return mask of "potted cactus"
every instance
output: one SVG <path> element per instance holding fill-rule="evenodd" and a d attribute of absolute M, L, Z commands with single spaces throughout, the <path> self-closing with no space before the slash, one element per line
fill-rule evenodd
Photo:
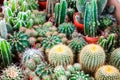
<path fill-rule="evenodd" d="M 84 34 L 87 36 L 84 37 L 87 42 L 90 43 L 96 43 L 98 41 L 99 37 L 97 35 L 98 31 L 97 33 L 99 23 L 98 20 L 98 13 L 97 0 L 93 0 L 91 1 L 86 3 L 85 13 L 84 18 Z"/>

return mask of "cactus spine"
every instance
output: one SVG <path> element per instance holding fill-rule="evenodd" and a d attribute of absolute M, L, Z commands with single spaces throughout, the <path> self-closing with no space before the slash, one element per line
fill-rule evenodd
<path fill-rule="evenodd" d="M 55 8 L 55 19 L 56 25 L 58 25 L 64 22 L 66 17 L 67 11 L 67 4 L 66 0 L 60 0 L 60 3 L 56 3 Z"/>
<path fill-rule="evenodd" d="M 94 44 L 88 44 L 90 45 L 85 45 L 87 46 L 83 47 L 79 54 L 79 61 L 81 64 L 83 69 L 88 72 L 93 72 L 97 69 L 104 64 L 105 60 L 105 53 L 103 49 L 98 45 Z"/>
<path fill-rule="evenodd" d="M 96 37 L 98 25 L 99 25 L 98 20 L 98 11 L 97 4 L 97 0 L 93 0 L 91 1 L 86 3 L 85 13 L 84 18 L 84 34 L 89 36 L 92 37 Z"/>
<path fill-rule="evenodd" d="M 115 49 L 112 53 L 110 58 L 110 62 L 109 63 L 114 66 L 118 68 L 120 71 L 120 48 Z"/>
<path fill-rule="evenodd" d="M 114 67 L 109 65 L 105 65 L 105 66 L 100 67 L 95 74 L 95 79 L 98 80 L 120 80 L 120 74 L 119 70 Z"/>
<path fill-rule="evenodd" d="M 56 45 L 52 48 L 50 50 L 48 55 L 48 59 L 49 63 L 55 66 L 60 65 L 66 66 L 73 63 L 73 54 L 71 50 L 68 46 L 61 44 L 57 44 L 59 45 Z"/>
<path fill-rule="evenodd" d="M 12 56 L 11 58 L 12 53 L 11 55 L 10 45 L 7 41 L 1 38 L 0 39 L 0 51 L 3 62 L 4 66 L 6 66 L 10 64 L 12 60 Z"/>

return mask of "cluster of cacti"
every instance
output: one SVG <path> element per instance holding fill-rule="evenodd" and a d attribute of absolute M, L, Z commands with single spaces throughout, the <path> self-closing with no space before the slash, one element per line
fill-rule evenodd
<path fill-rule="evenodd" d="M 59 25 L 58 30 L 61 34 L 62 33 L 66 34 L 67 38 L 68 37 L 74 32 L 75 28 L 75 26 L 71 23 L 63 23 Z"/>
<path fill-rule="evenodd" d="M 70 41 L 69 46 L 73 51 L 73 52 L 77 54 L 77 52 L 78 54 L 80 50 L 86 45 L 87 45 L 87 42 L 81 37 L 78 37 L 74 38 Z"/>
<path fill-rule="evenodd" d="M 119 70 L 114 67 L 115 66 L 106 65 L 101 67 L 100 67 L 95 74 L 95 79 L 98 80 L 120 80 L 120 74 Z"/>
<path fill-rule="evenodd" d="M 52 48 L 50 50 L 48 54 L 48 59 L 49 63 L 53 65 L 54 66 L 56 66 L 61 65 L 66 66 L 73 63 L 73 58 L 74 56 L 71 49 L 67 46 L 62 44 L 57 44 L 59 45 L 56 45 Z"/>
<path fill-rule="evenodd" d="M 46 22 L 46 13 L 37 11 L 38 10 L 34 10 L 31 16 L 33 20 L 34 25 L 37 25 L 42 24 Z"/>
<path fill-rule="evenodd" d="M 56 3 L 55 8 L 55 21 L 56 25 L 58 25 L 64 22 L 66 17 L 67 11 L 67 4 L 66 0 L 60 0 L 60 3 Z"/>
<path fill-rule="evenodd" d="M 13 51 L 23 52 L 25 49 L 26 48 L 28 48 L 29 47 L 28 36 L 26 35 L 22 32 L 17 32 L 19 33 L 15 32 L 14 33 L 14 34 L 10 36 L 9 42 L 11 46 Z"/>
<path fill-rule="evenodd" d="M 24 76 L 21 69 L 18 67 L 14 65 L 10 66 L 9 66 L 4 70 L 3 71 L 1 78 L 1 80 L 23 80 Z"/>
<path fill-rule="evenodd" d="M 98 26 L 99 25 L 98 18 L 98 11 L 97 0 L 93 0 L 91 1 L 86 3 L 85 11 L 84 20 L 84 34 L 92 37 L 96 37 Z"/>
<path fill-rule="evenodd" d="M 116 67 L 120 70 L 120 48 L 115 49 L 111 54 L 110 59 L 109 65 L 110 64 Z"/>
<path fill-rule="evenodd" d="M 88 44 L 90 45 L 85 45 L 87 46 L 83 47 L 79 54 L 79 62 L 81 63 L 83 70 L 85 70 L 87 72 L 95 72 L 100 66 L 104 65 L 105 61 L 105 53 L 102 47 L 98 45 L 94 44 Z"/>
<path fill-rule="evenodd" d="M 1 62 L 0 65 L 2 66 L 6 66 L 10 64 L 12 60 L 12 56 L 10 44 L 5 40 L 1 38 L 0 39 L 0 58 Z"/>

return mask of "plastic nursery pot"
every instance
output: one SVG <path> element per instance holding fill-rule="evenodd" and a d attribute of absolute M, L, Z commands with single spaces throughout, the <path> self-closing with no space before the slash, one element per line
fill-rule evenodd
<path fill-rule="evenodd" d="M 92 37 L 84 36 L 85 41 L 89 44 L 93 43 L 96 44 L 98 42 L 99 38 L 100 37 Z"/>
<path fill-rule="evenodd" d="M 47 1 L 45 0 L 38 0 L 38 5 L 39 3 L 40 8 L 45 9 L 46 9 L 46 5 Z"/>
<path fill-rule="evenodd" d="M 78 11 L 77 13 L 74 13 L 73 18 L 74 25 L 75 25 L 78 30 L 83 31 L 84 29 L 84 24 L 80 23 L 77 19 L 78 18 L 80 18 L 79 15 Z"/>

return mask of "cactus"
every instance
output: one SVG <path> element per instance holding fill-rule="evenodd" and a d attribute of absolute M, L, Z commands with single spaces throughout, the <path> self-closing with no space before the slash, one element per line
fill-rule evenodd
<path fill-rule="evenodd" d="M 58 30 L 60 33 L 65 33 L 67 37 L 68 36 L 69 37 L 74 31 L 75 30 L 75 26 L 71 23 L 63 23 L 59 25 Z"/>
<path fill-rule="evenodd" d="M 0 23 L 0 31 L 1 37 L 7 39 L 7 34 L 8 36 L 6 24 L 5 20 L 1 20 Z"/>
<path fill-rule="evenodd" d="M 85 40 L 81 37 L 77 37 L 75 38 L 74 38 L 70 41 L 69 46 L 73 51 L 75 53 L 79 53 L 80 50 L 87 44 Z"/>
<path fill-rule="evenodd" d="M 67 11 L 67 15 L 71 21 L 72 19 L 73 21 L 73 15 L 75 12 L 75 10 L 71 8 L 68 8 Z"/>
<path fill-rule="evenodd" d="M 44 22 L 43 26 L 48 28 L 52 27 L 53 23 L 52 25 L 52 22 L 49 22 L 49 21 L 45 23 Z"/>
<path fill-rule="evenodd" d="M 105 66 L 100 67 L 95 74 L 95 79 L 98 80 L 120 80 L 120 73 L 118 69 L 117 69 L 113 66 L 109 65 L 105 65 Z"/>
<path fill-rule="evenodd" d="M 25 66 L 31 70 L 35 70 L 36 66 L 36 64 L 34 60 L 32 59 L 30 59 L 26 61 Z"/>
<path fill-rule="evenodd" d="M 105 60 L 105 53 L 103 49 L 103 48 L 98 45 L 94 44 L 88 44 L 90 45 L 85 45 L 87 46 L 83 47 L 79 54 L 79 61 L 81 64 L 83 69 L 88 72 L 93 72 L 97 69 L 104 64 Z"/>
<path fill-rule="evenodd" d="M 25 77 L 24 76 L 21 69 L 18 67 L 14 65 L 12 66 L 7 66 L 9 67 L 4 70 L 3 71 L 1 78 L 1 80 L 21 80 Z"/>
<path fill-rule="evenodd" d="M 66 17 L 67 11 L 67 4 L 66 0 L 60 0 L 60 3 L 56 3 L 55 8 L 55 21 L 56 25 L 58 25 L 64 22 Z"/>
<path fill-rule="evenodd" d="M 61 80 L 68 80 L 66 76 L 64 75 L 61 76 L 56 79 Z"/>
<path fill-rule="evenodd" d="M 1 38 L 0 39 L 0 55 L 1 55 L 0 59 L 1 57 L 0 61 L 2 58 L 3 63 L 0 63 L 2 65 L 6 66 L 10 64 L 12 60 L 12 56 L 11 52 L 10 48 L 11 50 L 10 45 L 6 40 L 5 40 Z"/>
<path fill-rule="evenodd" d="M 91 80 L 90 76 L 88 75 L 90 74 L 86 74 L 82 71 L 78 72 L 75 72 L 73 75 L 72 73 L 69 79 L 70 80 Z"/>
<path fill-rule="evenodd" d="M 76 9 L 76 0 L 66 0 L 67 2 L 67 7 L 69 8 Z"/>
<path fill-rule="evenodd" d="M 59 76 L 65 75 L 65 70 L 63 66 L 57 66 L 54 68 L 54 72 L 56 77 L 61 77 Z"/>
<path fill-rule="evenodd" d="M 73 68 L 74 66 L 75 71 L 80 71 L 82 68 L 81 64 L 77 63 L 74 63 Z"/>
<path fill-rule="evenodd" d="M 107 53 L 111 52 L 114 48 L 115 44 L 115 34 L 111 33 L 113 34 L 111 34 L 106 38 L 105 39 L 102 35 L 98 41 L 98 44 L 104 48 L 104 51 L 105 49 Z"/>
<path fill-rule="evenodd" d="M 87 2 L 86 5 L 84 19 L 84 34 L 89 36 L 92 37 L 96 37 L 98 26 L 99 25 L 98 18 L 98 14 L 97 1 L 95 0 L 90 1 L 92 2 Z"/>
<path fill-rule="evenodd" d="M 118 49 L 115 49 L 112 53 L 110 57 L 110 62 L 109 63 L 114 66 L 118 68 L 120 71 L 120 55 L 119 57 L 120 53 L 120 48 L 116 48 Z"/>
<path fill-rule="evenodd" d="M 47 75 L 52 76 L 54 70 L 53 67 L 45 62 L 40 64 L 39 64 L 36 69 L 35 71 L 36 75 L 40 77 L 41 78 L 42 78 Z"/>
<path fill-rule="evenodd" d="M 31 16 L 33 20 L 34 25 L 37 25 L 42 24 L 46 22 L 46 14 L 45 13 L 41 11 L 42 12 L 35 10 L 34 10 Z"/>
<path fill-rule="evenodd" d="M 29 10 L 34 10 L 38 8 L 37 0 L 26 0 L 27 4 Z"/>
<path fill-rule="evenodd" d="M 25 51 L 23 55 L 22 61 L 22 65 L 23 64 L 27 63 L 25 62 L 31 59 L 35 61 L 35 64 L 38 64 L 42 62 L 43 60 L 44 62 L 44 58 L 42 52 L 36 49 L 29 49 Z"/>
<path fill-rule="evenodd" d="M 39 80 L 41 79 L 37 76 L 35 76 L 31 79 L 34 80 Z"/>
<path fill-rule="evenodd" d="M 58 44 L 62 42 L 62 40 L 56 35 L 51 35 L 53 36 L 49 36 L 43 39 L 42 44 L 42 45 L 45 49 L 49 48 L 52 48 L 53 46 Z"/>
<path fill-rule="evenodd" d="M 49 63 L 55 66 L 61 65 L 66 66 L 73 63 L 73 54 L 71 49 L 67 46 L 62 44 L 57 44 L 59 45 L 56 45 L 52 48 L 50 50 L 48 55 L 48 59 Z"/>
<path fill-rule="evenodd" d="M 17 32 L 19 33 L 15 32 L 14 33 L 12 37 L 12 34 L 9 40 L 11 46 L 13 51 L 23 52 L 25 49 L 25 48 L 29 47 L 28 36 L 26 35 L 22 32 Z"/>
<path fill-rule="evenodd" d="M 71 73 L 75 73 L 75 70 L 73 66 L 72 65 L 68 65 L 66 69 L 68 70 L 66 71 L 69 71 Z"/>

